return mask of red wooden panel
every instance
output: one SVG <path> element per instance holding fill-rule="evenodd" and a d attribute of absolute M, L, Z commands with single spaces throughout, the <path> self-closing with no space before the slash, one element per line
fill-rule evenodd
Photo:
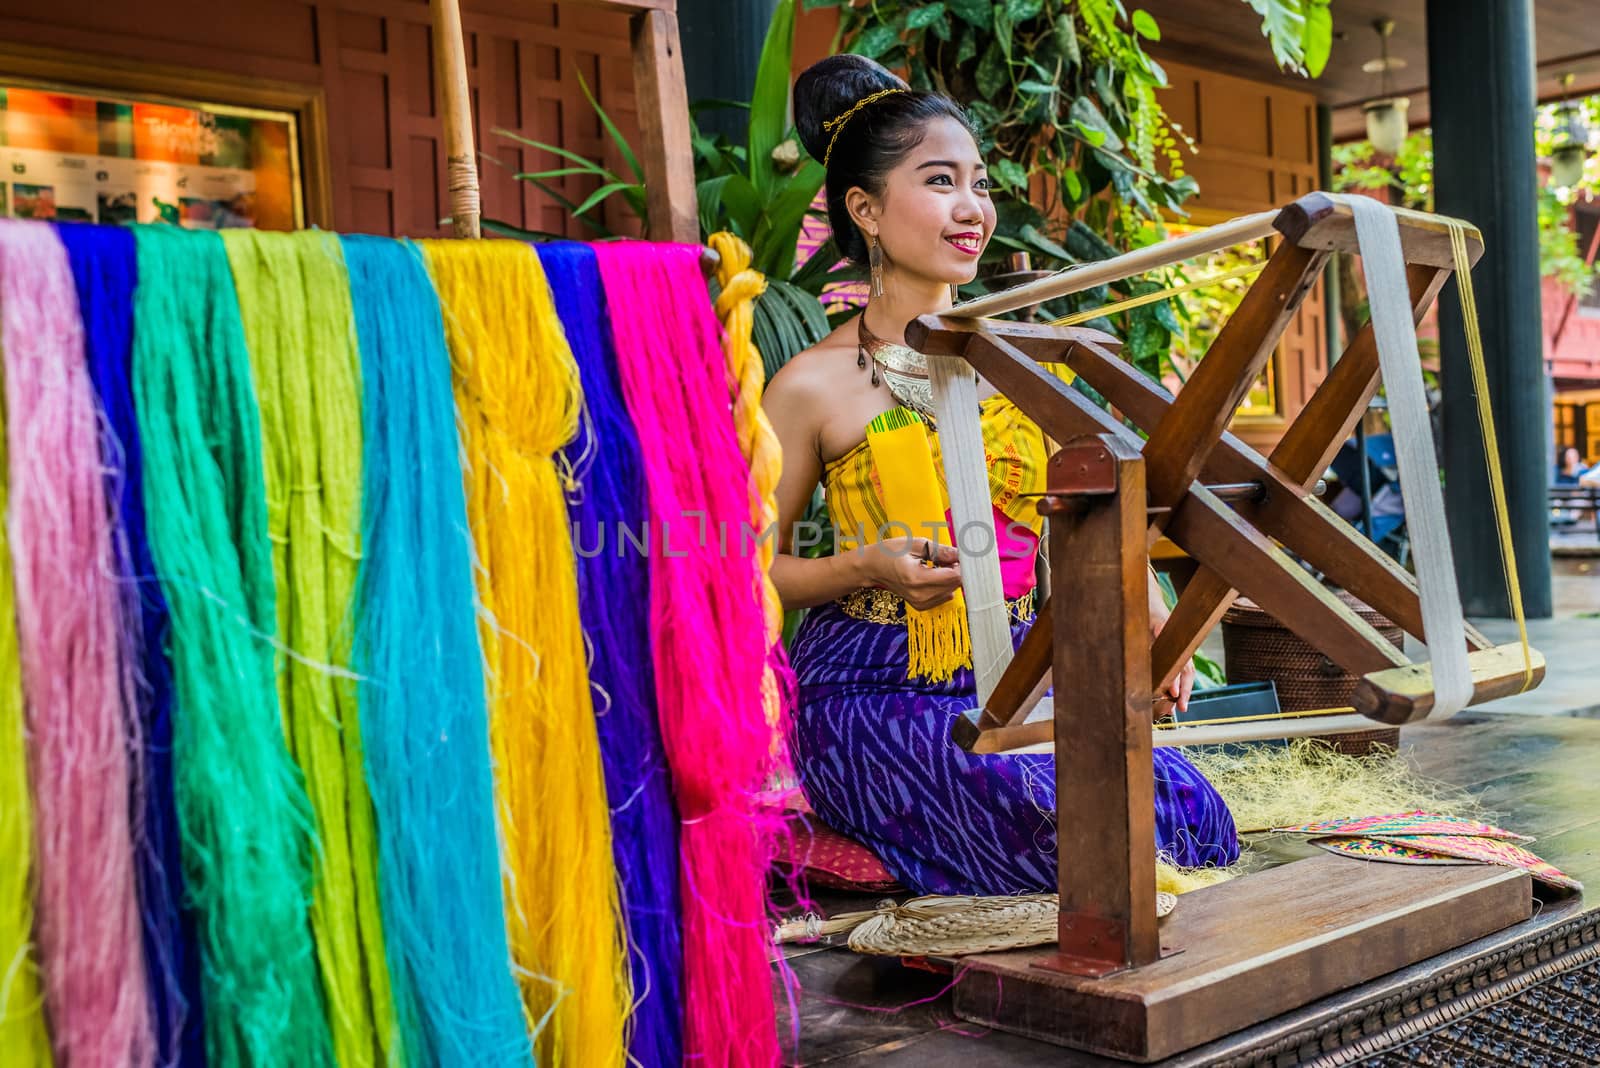
<path fill-rule="evenodd" d="M 388 77 L 378 73 L 343 71 L 342 97 L 346 120 L 342 130 L 335 128 L 331 136 L 343 136 L 348 146 L 348 160 L 355 166 L 386 168 L 390 166 L 389 109 Z"/>
<path fill-rule="evenodd" d="M 340 44 L 342 48 L 354 49 L 382 53 L 386 50 L 385 22 L 381 17 L 361 12 L 341 11 L 337 18 Z"/>
<path fill-rule="evenodd" d="M 437 236 L 443 233 L 438 220 L 446 213 L 440 193 L 438 142 L 435 138 L 414 136 L 408 140 L 408 163 L 406 176 L 409 180 L 410 198 L 402 230 L 403 235 L 412 237 Z"/>
<path fill-rule="evenodd" d="M 392 206 L 392 197 L 388 189 L 354 188 L 351 192 L 351 217 L 348 224 L 342 228 L 353 232 L 392 235 L 395 231 Z"/>

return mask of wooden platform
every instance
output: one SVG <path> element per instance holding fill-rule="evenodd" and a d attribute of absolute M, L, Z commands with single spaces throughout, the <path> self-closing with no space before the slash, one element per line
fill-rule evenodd
<path fill-rule="evenodd" d="M 1179 908 L 1161 927 L 1164 959 L 1155 965 L 1094 980 L 1053 970 L 1054 946 L 967 958 L 954 991 L 954 1011 L 965 1019 L 1046 1041 L 1139 1062 L 1160 1060 L 1521 922 L 1532 916 L 1531 881 L 1521 872 L 1476 866 L 1417 866 L 1367 862 L 1325 854 L 1186 895 Z"/>

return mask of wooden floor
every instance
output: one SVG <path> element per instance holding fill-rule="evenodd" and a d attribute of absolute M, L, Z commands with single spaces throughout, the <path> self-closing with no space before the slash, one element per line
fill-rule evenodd
<path fill-rule="evenodd" d="M 1562 632 L 1569 641 L 1580 635 L 1559 662 L 1568 677 L 1567 692 L 1582 692 L 1572 676 L 1593 675 L 1597 681 L 1587 700 L 1563 713 L 1532 715 L 1509 712 L 1468 712 L 1446 725 L 1406 729 L 1401 748 L 1422 773 L 1471 788 L 1506 826 L 1539 838 L 1533 850 L 1587 884 L 1600 901 L 1600 644 L 1587 640 L 1599 620 L 1583 615 Z M 800 1065 L 913 1065 L 917 1068 L 974 1068 L 978 1065 L 1105 1065 L 1117 1063 L 967 1024 L 954 1016 L 950 1002 L 950 976 L 907 968 L 894 960 L 861 957 L 839 947 L 787 946 L 788 980 L 775 968 L 781 1035 L 788 1063 Z M 1548 900 L 1536 922 L 1554 927 L 1590 906 L 1570 897 Z M 1283 1031 L 1329 1008 L 1316 1006 L 1252 1029 L 1255 1037 Z M 828 913 L 872 907 L 875 898 L 815 895 Z M 1205 1064 L 1251 1034 L 1188 1055 L 1172 1064 Z M 1273 851 L 1285 860 L 1307 846 L 1278 846 Z M 1339 995 L 1341 1000 L 1359 996 L 1360 990 Z M 1584 645 L 1590 646 L 1586 659 L 1577 659 Z M 1586 577 L 1600 588 L 1600 574 Z M 1465 947 L 1450 959 L 1474 952 Z M 1582 597 L 1593 596 L 1585 582 Z M 1489 949 L 1490 938 L 1475 948 Z"/>

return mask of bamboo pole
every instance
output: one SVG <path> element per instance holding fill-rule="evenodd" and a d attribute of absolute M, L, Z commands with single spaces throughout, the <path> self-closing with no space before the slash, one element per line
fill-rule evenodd
<path fill-rule="evenodd" d="M 1279 214 L 1274 210 L 1247 215 L 1182 237 L 1152 245 L 1104 260 L 1065 270 L 1035 281 L 960 304 L 943 314 L 952 318 L 979 318 L 997 315 L 1119 280 L 1273 234 L 1273 222 Z"/>
<path fill-rule="evenodd" d="M 478 174 L 476 165 L 471 97 L 468 82 L 465 45 L 458 0 L 430 0 L 436 76 L 438 80 L 447 159 L 447 194 L 454 237 L 479 238 L 481 210 Z"/>

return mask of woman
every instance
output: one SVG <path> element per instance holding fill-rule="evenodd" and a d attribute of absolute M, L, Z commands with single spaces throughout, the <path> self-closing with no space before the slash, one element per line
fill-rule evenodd
<path fill-rule="evenodd" d="M 806 796 L 822 820 L 873 849 L 901 882 L 919 893 L 1004 894 L 1053 890 L 1056 886 L 1054 757 L 1039 755 L 972 756 L 949 740 L 954 717 L 975 704 L 975 686 L 969 666 L 945 678 L 934 655 L 918 666 L 918 625 L 949 611 L 961 582 L 956 550 L 942 540 L 882 528 L 900 484 L 900 468 L 886 472 L 878 435 L 929 407 L 925 360 L 904 344 L 905 324 L 951 305 L 951 285 L 971 281 L 996 222 L 974 133 L 961 110 L 943 95 L 912 90 L 882 67 L 859 56 L 835 56 L 806 70 L 795 84 L 795 119 L 806 149 L 827 167 L 826 197 L 833 233 L 845 256 L 870 267 L 872 295 L 864 312 L 785 365 L 769 385 L 763 404 L 784 448 L 784 471 L 777 491 L 782 537 L 771 575 L 787 609 L 811 609 L 789 652 L 801 687 L 794 752 Z M 980 381 L 980 409 L 1014 642 L 1032 621 L 1033 562 L 1041 523 L 1025 494 L 1044 488 L 1043 435 L 1011 402 Z M 1157 850 L 1184 866 L 1231 863 L 1237 856 L 1236 833 L 1225 805 L 1209 784 L 1174 750 L 1156 751 Z M 821 559 L 798 556 L 790 536 L 819 482 L 824 485 L 833 527 L 858 543 Z M 928 414 L 909 421 L 937 465 L 937 444 Z M 1151 579 L 1152 630 L 1158 631 L 1168 614 Z M 1173 683 L 1172 696 L 1185 703 L 1193 680 L 1192 667 Z M 1057 700 L 1071 699 L 1070 681 L 1057 685 Z M 1071 573 L 1054 577 L 1058 589 L 1071 590 Z"/>
<path fill-rule="evenodd" d="M 1576 485 L 1587 470 L 1579 450 L 1574 446 L 1567 446 L 1562 450 L 1560 462 L 1558 463 L 1555 480 L 1555 485 Z"/>

